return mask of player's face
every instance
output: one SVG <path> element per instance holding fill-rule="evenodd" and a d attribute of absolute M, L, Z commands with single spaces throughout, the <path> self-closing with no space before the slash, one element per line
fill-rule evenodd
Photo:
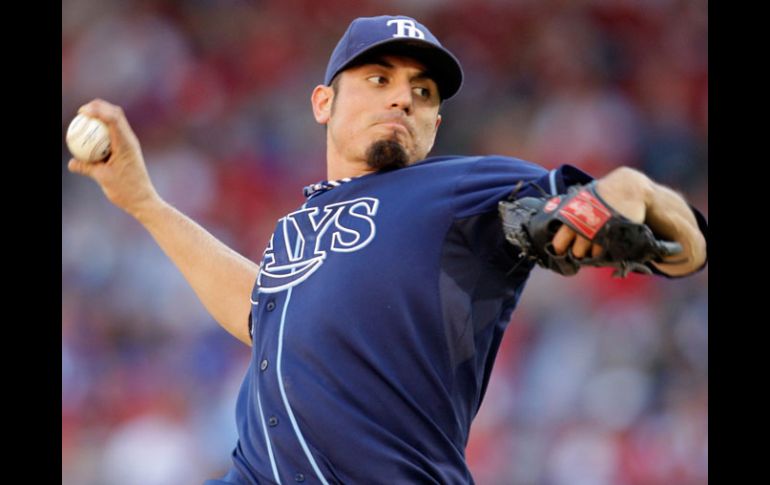
<path fill-rule="evenodd" d="M 369 63 L 348 69 L 341 73 L 337 91 L 327 124 L 330 147 L 344 159 L 354 161 L 366 159 L 366 150 L 376 142 L 386 140 L 396 141 L 405 150 L 409 164 L 425 159 L 433 145 L 440 120 L 439 109 L 440 99 L 436 83 L 428 77 L 425 66 L 414 59 L 398 56 L 384 56 Z"/>

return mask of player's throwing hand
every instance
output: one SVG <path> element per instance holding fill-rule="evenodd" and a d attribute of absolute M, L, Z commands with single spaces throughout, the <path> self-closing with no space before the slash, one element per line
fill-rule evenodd
<path fill-rule="evenodd" d="M 142 154 L 139 141 L 129 124 L 121 107 L 109 103 L 100 99 L 95 99 L 79 108 L 78 113 L 102 120 L 109 128 L 112 149 L 112 153 L 104 163 L 90 163 L 71 158 L 67 168 L 72 172 L 87 176 L 95 180 L 112 203 L 132 215 L 137 216 L 145 205 L 158 199 L 158 195 L 150 180 Z"/>

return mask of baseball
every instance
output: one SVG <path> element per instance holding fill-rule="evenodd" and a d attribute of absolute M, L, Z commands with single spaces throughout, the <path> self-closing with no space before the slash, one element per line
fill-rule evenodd
<path fill-rule="evenodd" d="M 97 162 L 105 160 L 110 154 L 111 147 L 110 142 L 109 131 L 106 125 L 101 121 L 97 119 L 78 114 L 69 125 L 66 136 L 66 142 L 70 151 L 75 158 L 82 161 L 91 162 Z"/>

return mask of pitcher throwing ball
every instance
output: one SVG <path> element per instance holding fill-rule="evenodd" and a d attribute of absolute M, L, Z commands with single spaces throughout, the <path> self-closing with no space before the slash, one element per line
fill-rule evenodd
<path fill-rule="evenodd" d="M 331 55 L 324 79 L 311 93 L 312 111 L 317 122 L 326 127 L 327 180 L 305 188 L 306 202 L 278 221 L 259 265 L 240 256 L 164 201 L 150 182 L 138 141 L 120 108 L 98 99 L 84 105 L 79 112 L 103 120 L 110 129 L 112 153 L 104 164 L 70 160 L 69 170 L 95 179 L 109 200 L 137 219 L 179 268 L 215 320 L 253 350 L 236 406 L 239 439 L 232 452 L 232 467 L 225 477 L 207 484 L 335 483 L 356 484 L 473 484 L 464 456 L 471 423 L 482 401 L 500 342 L 531 271 L 536 265 L 570 276 L 586 265 L 613 267 L 620 278 L 631 271 L 674 277 L 690 275 L 706 266 L 706 221 L 679 194 L 624 166 L 597 180 L 569 164 L 550 171 L 527 161 L 501 156 L 447 156 L 427 158 L 441 124 L 440 105 L 459 91 L 464 76 L 459 61 L 419 21 L 402 15 L 354 19 Z"/>

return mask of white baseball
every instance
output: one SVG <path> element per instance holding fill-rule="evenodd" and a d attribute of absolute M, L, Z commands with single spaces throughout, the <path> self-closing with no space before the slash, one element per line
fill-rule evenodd
<path fill-rule="evenodd" d="M 66 142 L 68 147 L 74 158 L 82 161 L 91 162 L 97 162 L 105 160 L 110 154 L 111 147 L 110 142 L 109 131 L 106 125 L 100 120 L 80 114 L 78 114 L 69 125 L 66 136 Z"/>

